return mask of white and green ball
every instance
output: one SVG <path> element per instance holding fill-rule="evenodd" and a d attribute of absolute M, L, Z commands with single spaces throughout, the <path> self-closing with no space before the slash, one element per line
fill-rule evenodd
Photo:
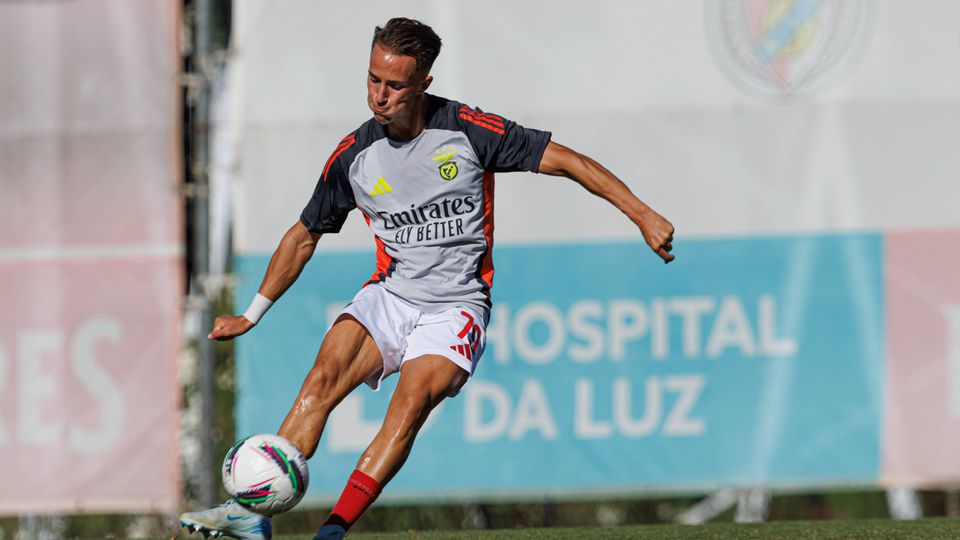
<path fill-rule="evenodd" d="M 309 480 L 309 474 L 305 458 L 290 442 L 280 436 L 269 434 L 259 434 L 242 439 L 230 449 L 223 462 L 222 471 L 223 484 L 227 492 L 240 504 L 258 513 L 269 516 L 290 510 L 301 500 L 306 491 Z"/>

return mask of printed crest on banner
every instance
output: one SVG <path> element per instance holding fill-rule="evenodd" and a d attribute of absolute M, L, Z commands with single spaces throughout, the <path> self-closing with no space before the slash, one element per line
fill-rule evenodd
<path fill-rule="evenodd" d="M 713 50 L 725 74 L 735 85 L 751 94 L 783 101 L 817 93 L 840 82 L 850 74 L 868 44 L 874 20 L 874 5 L 868 0 L 706 0 L 706 23 Z"/>

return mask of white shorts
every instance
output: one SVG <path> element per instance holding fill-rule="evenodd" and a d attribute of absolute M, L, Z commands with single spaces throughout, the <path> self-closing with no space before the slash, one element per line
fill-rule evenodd
<path fill-rule="evenodd" d="M 448 309 L 439 313 L 424 313 L 406 304 L 377 284 L 372 284 L 362 288 L 341 313 L 353 316 L 367 329 L 378 347 L 383 359 L 383 368 L 365 381 L 374 391 L 379 390 L 381 381 L 388 376 L 399 370 L 404 362 L 427 354 L 443 356 L 472 375 L 484 350 L 486 338 L 484 319 L 472 308 L 464 306 Z"/>

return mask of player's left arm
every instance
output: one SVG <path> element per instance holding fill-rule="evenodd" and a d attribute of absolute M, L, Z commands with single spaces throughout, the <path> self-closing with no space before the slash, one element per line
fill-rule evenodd
<path fill-rule="evenodd" d="M 552 141 L 547 146 L 540 161 L 539 173 L 570 178 L 592 193 L 603 198 L 615 206 L 638 226 L 647 244 L 667 263 L 673 260 L 672 247 L 674 228 L 670 222 L 634 195 L 624 183 L 602 165 L 591 158 Z"/>

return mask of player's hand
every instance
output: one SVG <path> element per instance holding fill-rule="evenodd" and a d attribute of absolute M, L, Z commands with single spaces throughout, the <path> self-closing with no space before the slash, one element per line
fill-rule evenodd
<path fill-rule="evenodd" d="M 666 264 L 673 261 L 675 257 L 671 254 L 674 230 L 673 226 L 667 219 L 650 209 L 635 221 L 642 233 L 645 240 L 654 252 L 663 259 Z"/>
<path fill-rule="evenodd" d="M 254 324 L 243 316 L 220 316 L 215 319 L 212 332 L 208 335 L 208 339 L 222 341 L 229 340 L 241 335 L 253 328 Z"/>

